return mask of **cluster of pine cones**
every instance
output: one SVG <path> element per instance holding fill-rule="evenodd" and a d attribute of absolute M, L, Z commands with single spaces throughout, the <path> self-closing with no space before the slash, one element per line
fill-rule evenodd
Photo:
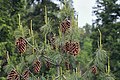
<path fill-rule="evenodd" d="M 20 80 L 20 78 L 21 76 L 23 80 L 29 80 L 29 70 L 27 70 L 23 71 L 22 75 L 19 75 L 17 71 L 14 69 L 12 70 L 11 70 L 7 77 L 7 80 Z"/>
<path fill-rule="evenodd" d="M 29 69 L 24 70 L 22 74 L 21 75 L 17 72 L 18 71 L 14 69 L 10 71 L 7 77 L 7 80 L 20 80 L 22 76 L 22 79 L 24 80 L 28 80 L 29 79 L 30 71 Z M 79 53 L 79 47 L 80 49 L 79 43 L 75 42 L 73 42 L 69 41 L 68 43 L 67 41 L 63 47 L 64 49 L 63 50 L 68 53 L 70 53 L 70 54 L 75 56 L 76 55 Z M 23 37 L 19 37 L 16 41 L 16 46 L 19 53 L 24 53 L 26 50 L 27 46 L 27 42 Z M 60 29 L 62 33 L 64 33 L 70 28 L 71 24 L 70 20 L 67 19 L 63 21 L 60 25 Z M 53 34 L 52 32 L 48 34 L 47 37 L 47 38 L 49 42 L 52 47 L 52 49 L 56 49 L 55 41 L 55 37 L 54 32 Z M 39 72 L 41 68 L 41 63 L 38 59 L 34 61 L 33 64 L 33 70 L 35 73 L 39 73 Z M 68 68 L 69 68 L 70 65 L 67 63 L 65 63 Z M 50 65 L 51 64 L 47 62 L 47 65 Z M 47 67 L 49 68 L 50 66 Z"/>
<path fill-rule="evenodd" d="M 9 74 L 7 76 L 7 80 L 18 80 L 22 79 L 25 80 L 29 80 L 30 70 L 28 69 L 24 70 L 22 74 L 21 75 L 17 72 L 18 71 L 14 69 L 12 70 L 11 70 Z M 35 60 L 33 64 L 33 70 L 35 73 L 39 73 L 39 72 L 41 68 L 41 62 L 39 60 Z"/>
<path fill-rule="evenodd" d="M 66 42 L 64 46 L 62 46 L 61 45 L 60 50 L 61 48 L 62 47 L 62 50 L 65 52 L 70 53 L 70 54 L 75 56 L 76 55 L 79 53 L 80 49 L 79 43 L 78 42 L 74 42 L 68 41 L 70 42 Z M 70 20 L 66 19 L 60 24 L 60 29 L 62 33 L 64 33 L 70 28 L 71 24 Z M 55 41 L 55 37 L 54 32 L 53 34 L 52 32 L 48 34 L 47 38 L 49 41 L 50 45 L 52 45 L 52 48 L 55 49 L 56 49 Z"/>

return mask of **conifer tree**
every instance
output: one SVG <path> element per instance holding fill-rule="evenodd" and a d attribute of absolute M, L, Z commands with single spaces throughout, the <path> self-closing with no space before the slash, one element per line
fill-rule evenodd
<path fill-rule="evenodd" d="M 33 29 L 34 25 L 33 24 L 33 20 L 30 20 L 29 27 L 24 26 L 22 23 L 20 14 L 16 15 L 18 16 L 18 23 L 17 27 L 14 32 L 14 37 L 15 37 L 14 41 L 15 51 L 10 56 L 10 52 L 7 51 L 5 54 L 6 54 L 6 58 L 5 58 L 7 63 L 3 68 L 5 73 L 7 73 L 0 79 L 5 80 L 54 80 L 101 80 L 99 79 L 106 80 L 114 80 L 114 76 L 112 74 L 110 70 L 110 61 L 109 56 L 106 51 L 103 50 L 102 45 L 102 40 L 101 42 L 102 35 L 100 30 L 98 30 L 100 35 L 99 46 L 98 44 L 99 47 L 93 55 L 93 59 L 90 58 L 91 61 L 87 62 L 81 60 L 80 55 L 81 57 L 80 39 L 80 30 L 78 27 L 77 21 L 77 17 L 75 16 L 73 7 L 70 7 L 73 1 L 69 0 L 64 0 L 63 5 L 61 9 L 59 14 L 60 18 L 59 25 L 57 29 L 58 33 L 57 36 L 53 29 L 50 21 L 48 15 L 48 9 L 45 5 L 44 8 L 44 23 L 45 23 L 40 29 L 42 32 L 42 39 L 39 43 L 39 40 L 41 36 L 34 30 Z M 86 64 L 82 65 L 82 61 Z M 81 56 L 84 57 L 86 56 Z"/>

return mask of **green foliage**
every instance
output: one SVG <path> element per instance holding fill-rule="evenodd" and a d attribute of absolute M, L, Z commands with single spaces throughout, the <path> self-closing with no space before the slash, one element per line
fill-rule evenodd
<path fill-rule="evenodd" d="M 93 47 L 93 51 L 95 51 L 97 47 L 98 42 L 98 38 L 95 36 L 99 36 L 98 35 L 97 29 L 100 29 L 102 33 L 102 41 L 103 45 L 102 45 L 105 50 L 109 52 L 111 63 L 111 68 L 113 72 L 117 78 L 118 79 L 120 78 L 119 75 L 119 69 L 117 65 L 118 65 L 117 63 L 120 59 L 120 49 L 119 51 L 118 46 L 120 46 L 120 42 L 119 44 L 118 39 L 120 38 L 119 34 L 120 36 L 119 30 L 120 32 L 120 29 L 118 25 L 120 25 L 120 22 L 118 21 L 120 16 L 119 12 L 120 8 L 119 0 L 98 0 L 96 1 L 97 3 L 95 8 L 94 6 L 94 13 L 96 17 L 97 15 L 97 18 L 94 24 L 95 24 L 97 25 L 93 27 L 93 31 L 91 37 L 93 40 L 93 44 L 92 42 Z"/>
<path fill-rule="evenodd" d="M 9 74 L 11 70 L 15 69 L 18 72 L 22 80 L 22 74 L 26 68 L 27 69 L 31 72 L 30 73 L 29 80 L 95 80 L 101 80 L 99 79 L 106 80 L 114 80 L 114 76 L 111 72 L 110 65 L 111 61 L 108 56 L 108 53 L 102 49 L 102 46 L 98 45 L 99 48 L 94 52 L 96 53 L 92 53 L 92 41 L 90 38 L 91 30 L 91 26 L 87 24 L 83 27 L 85 28 L 79 29 L 78 27 L 76 15 L 72 5 L 73 1 L 71 0 L 59 0 L 61 5 L 62 4 L 61 8 L 56 5 L 58 4 L 56 4 L 50 0 L 4 0 L 6 1 L 1 0 L 0 3 L 0 7 L 3 11 L 4 12 L 0 12 L 1 17 L 0 18 L 0 35 L 1 33 L 0 42 L 0 79 L 2 80 L 6 80 L 7 75 Z M 76 42 L 80 45 L 81 49 L 80 52 L 76 55 L 71 55 L 70 53 L 63 50 L 65 45 L 65 43 L 71 41 Z M 24 38 L 27 43 L 26 51 L 23 53 L 19 53 L 17 49 L 18 49 L 16 42 L 19 37 L 20 37 Z M 66 19 L 69 19 L 71 23 L 70 28 L 65 32 L 67 33 L 62 33 L 59 27 L 61 22 Z M 53 33 L 55 41 L 54 43 L 56 48 L 54 49 L 50 42 L 49 43 L 48 34 L 52 32 Z M 41 64 L 37 67 L 41 67 L 39 72 L 37 73 L 34 72 L 34 64 L 36 60 L 39 60 Z M 96 66 L 97 68 L 97 74 L 92 73 L 92 66 Z M 111 36 L 106 39 L 110 39 L 113 40 Z M 119 25 L 120 24 L 116 24 L 116 29 Z M 111 31 L 115 32 L 117 31 L 113 30 Z M 119 65 L 119 61 L 117 65 L 118 67 Z M 108 46 L 105 43 L 106 47 Z M 103 43 L 103 47 L 104 49 L 104 45 Z M 101 43 L 101 38 L 100 41 Z M 22 47 L 23 49 L 23 44 Z"/>
<path fill-rule="evenodd" d="M 57 5 L 57 4 L 54 3 L 50 0 L 36 0 L 38 1 L 34 0 L 31 0 L 27 3 L 31 4 L 30 7 L 31 10 L 32 8 L 32 12 L 31 12 L 26 16 L 27 20 L 28 21 L 32 19 L 33 21 L 33 27 L 34 25 L 33 30 L 34 30 L 38 32 L 39 33 L 43 33 L 39 31 L 41 30 L 40 29 L 43 25 L 44 27 L 45 21 L 45 17 L 44 19 L 45 16 L 45 12 L 44 14 L 45 10 L 45 6 L 46 6 L 47 12 L 47 16 L 48 16 L 51 21 L 52 19 L 51 23 L 52 21 L 52 25 L 53 31 L 56 31 L 57 33 L 57 29 L 59 25 L 59 23 L 58 25 L 59 20 L 57 16 L 57 15 L 59 8 Z"/>

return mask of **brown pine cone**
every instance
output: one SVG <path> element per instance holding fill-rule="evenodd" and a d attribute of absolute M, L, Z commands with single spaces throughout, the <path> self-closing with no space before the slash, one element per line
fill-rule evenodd
<path fill-rule="evenodd" d="M 47 69 L 50 69 L 51 63 L 48 61 L 47 60 L 45 64 Z"/>
<path fill-rule="evenodd" d="M 69 64 L 66 60 L 65 62 L 65 66 L 68 71 L 70 68 L 70 62 Z"/>
<path fill-rule="evenodd" d="M 93 74 L 97 74 L 97 68 L 94 64 L 94 66 L 92 66 L 92 72 Z"/>
<path fill-rule="evenodd" d="M 7 79 L 8 80 L 20 80 L 20 77 L 16 70 L 10 70 L 12 71 L 8 74 Z"/>
<path fill-rule="evenodd" d="M 47 38 L 49 42 L 52 47 L 53 51 L 54 50 L 56 49 L 55 40 L 55 34 L 51 32 L 47 35 Z"/>
<path fill-rule="evenodd" d="M 34 61 L 33 68 L 34 72 L 37 73 L 40 71 L 41 67 L 41 62 L 39 60 L 35 60 L 37 61 Z"/>
<path fill-rule="evenodd" d="M 18 50 L 20 53 L 24 53 L 26 51 L 27 43 L 25 39 L 21 37 L 19 38 L 18 38 L 16 42 L 16 46 Z"/>
<path fill-rule="evenodd" d="M 70 20 L 67 19 L 63 21 L 60 25 L 60 29 L 62 33 L 64 33 L 69 29 L 71 24 Z"/>
<path fill-rule="evenodd" d="M 28 69 L 24 71 L 23 70 L 22 76 L 24 80 L 29 80 L 29 75 L 30 71 Z"/>
<path fill-rule="evenodd" d="M 64 51 L 69 53 L 70 54 L 75 56 L 76 55 L 79 53 L 80 49 L 79 43 L 75 42 L 73 42 L 69 41 L 71 42 L 66 42 L 64 47 Z"/>

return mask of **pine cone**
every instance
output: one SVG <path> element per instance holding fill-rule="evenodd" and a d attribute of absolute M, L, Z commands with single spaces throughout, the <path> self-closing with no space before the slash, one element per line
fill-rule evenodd
<path fill-rule="evenodd" d="M 24 53 L 26 50 L 27 43 L 25 39 L 21 37 L 17 39 L 19 40 L 16 41 L 16 46 L 18 50 L 20 53 Z"/>
<path fill-rule="evenodd" d="M 70 22 L 71 21 L 67 19 L 63 21 L 60 25 L 61 32 L 64 33 L 69 29 L 71 24 Z"/>
<path fill-rule="evenodd" d="M 20 76 L 19 75 L 16 71 L 17 70 L 10 70 L 12 71 L 8 74 L 7 79 L 8 80 L 20 80 Z"/>
<path fill-rule="evenodd" d="M 48 61 L 46 61 L 46 65 L 45 63 L 47 69 L 50 69 L 51 63 Z"/>
<path fill-rule="evenodd" d="M 78 54 L 80 49 L 79 44 L 76 42 L 73 43 L 72 51 L 70 52 L 72 52 L 74 56 Z"/>
<path fill-rule="evenodd" d="M 29 70 L 25 70 L 24 72 L 23 70 L 22 76 L 24 80 L 29 80 L 29 72 L 30 74 Z"/>
<path fill-rule="evenodd" d="M 70 65 L 66 60 L 65 62 L 65 66 L 68 71 L 70 69 Z"/>
<path fill-rule="evenodd" d="M 34 72 L 37 73 L 40 71 L 41 67 L 41 62 L 38 60 L 36 60 L 33 65 Z"/>
<path fill-rule="evenodd" d="M 73 42 L 69 41 L 71 42 L 66 42 L 64 48 L 65 48 L 64 51 L 70 53 L 70 54 L 75 56 L 76 55 L 79 53 L 80 49 L 79 43 L 75 42 Z"/>
<path fill-rule="evenodd" d="M 94 64 L 94 66 L 92 66 L 92 72 L 93 74 L 97 74 L 97 68 Z"/>
<path fill-rule="evenodd" d="M 47 35 L 47 38 L 49 42 L 52 47 L 53 51 L 54 50 L 56 49 L 55 40 L 55 34 L 51 32 Z"/>

